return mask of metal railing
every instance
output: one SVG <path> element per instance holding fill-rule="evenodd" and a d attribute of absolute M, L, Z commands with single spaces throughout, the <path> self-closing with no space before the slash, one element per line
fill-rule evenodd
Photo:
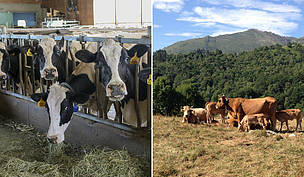
<path fill-rule="evenodd" d="M 27 98 L 32 94 L 35 93 L 36 88 L 35 81 L 35 74 L 34 61 L 30 67 L 27 62 L 27 55 L 19 53 L 19 73 L 20 85 L 19 83 L 21 93 L 17 93 L 16 85 L 12 79 L 10 78 L 1 83 L 1 87 L 2 91 L 13 96 L 17 96 L 22 99 Z M 40 40 L 46 37 L 53 37 L 56 41 L 60 40 L 64 37 L 66 45 L 66 52 L 70 52 L 70 41 L 79 41 L 82 45 L 83 50 L 86 42 L 97 42 L 98 48 L 103 41 L 109 38 L 99 37 L 89 37 L 82 35 L 76 36 L 59 36 L 55 34 L 47 35 L 33 35 L 29 34 L 25 35 L 9 34 L 0 34 L 0 41 L 4 42 L 7 46 L 12 44 L 16 44 L 19 46 L 24 46 L 26 41 L 30 45 L 32 45 L 34 40 Z M 126 130 L 130 131 L 140 129 L 122 123 L 122 120 L 112 121 L 108 119 L 106 120 L 104 116 L 100 110 L 97 110 L 97 116 L 89 115 L 88 114 L 90 108 L 86 108 L 80 113 L 75 114 L 81 114 L 83 118 L 91 120 L 95 122 L 102 123 Z M 151 28 L 148 28 L 148 35 L 144 37 L 140 38 L 124 38 L 120 36 L 115 37 L 114 39 L 122 43 L 141 44 L 150 45 L 150 50 L 148 53 L 148 66 L 151 67 Z M 148 101 L 147 124 L 147 128 L 150 129 L 151 127 L 151 87 L 149 84 L 147 88 L 148 96 L 147 101 Z M 139 64 L 137 64 L 136 68 L 136 82 L 135 86 L 136 90 L 136 96 L 135 100 L 136 108 L 138 107 L 139 83 L 138 72 L 139 74 Z M 40 77 L 39 79 L 40 83 L 39 88 L 41 93 L 45 92 L 46 90 L 44 83 L 49 87 L 53 82 L 46 81 Z M 96 77 L 96 81 L 95 86 L 97 87 L 100 83 L 99 76 L 99 70 L 97 67 L 95 71 Z M 68 63 L 69 58 L 66 56 L 66 80 L 69 76 Z M 137 115 L 137 127 L 140 127 L 141 123 L 140 118 L 138 113 L 138 109 L 136 109 Z M 73 70 L 75 69 L 76 63 L 75 59 L 72 56 L 73 66 Z M 100 93 L 98 88 L 96 88 L 96 98 L 98 98 Z M 97 105 L 100 105 L 100 101 L 97 99 Z M 31 87 L 30 92 L 26 89 Z M 30 79 L 29 74 L 31 77 Z"/>

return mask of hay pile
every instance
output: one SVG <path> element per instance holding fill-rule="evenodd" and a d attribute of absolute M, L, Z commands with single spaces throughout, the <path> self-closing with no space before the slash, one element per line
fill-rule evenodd
<path fill-rule="evenodd" d="M 27 126 L 23 124 L 19 124 L 14 122 L 0 121 L 0 176 L 8 177 L 15 176 L 48 176 L 52 177 L 77 176 L 90 176 L 94 177 L 103 176 L 150 176 L 148 160 L 144 158 L 130 155 L 125 149 L 119 150 L 114 150 L 106 148 L 94 147 L 76 147 L 69 144 L 64 144 L 54 145 L 47 142 L 45 135 L 39 133 L 36 129 Z"/>

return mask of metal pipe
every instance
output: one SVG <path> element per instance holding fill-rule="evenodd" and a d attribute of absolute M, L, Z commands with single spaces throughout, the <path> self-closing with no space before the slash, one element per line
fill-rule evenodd
<path fill-rule="evenodd" d="M 22 66 L 22 55 L 20 52 L 19 57 L 19 77 L 21 90 L 22 94 L 24 94 L 24 90 L 23 77 L 22 71 L 23 67 Z"/>
<path fill-rule="evenodd" d="M 139 76 L 138 78 L 139 74 L 139 64 L 136 64 L 135 79 L 135 90 L 136 88 L 135 93 L 135 107 L 137 118 L 137 127 L 141 127 L 141 118 L 140 118 L 138 105 L 139 101 Z"/>
<path fill-rule="evenodd" d="M 69 46 L 69 42 L 68 41 L 64 41 L 66 42 L 66 49 L 65 62 L 65 66 L 66 72 L 65 81 L 67 81 L 69 77 L 69 60 L 68 56 Z"/>

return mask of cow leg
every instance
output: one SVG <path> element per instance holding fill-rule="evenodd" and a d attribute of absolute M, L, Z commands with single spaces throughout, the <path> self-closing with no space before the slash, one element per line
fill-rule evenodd
<path fill-rule="evenodd" d="M 286 120 L 287 131 L 289 132 L 288 120 Z"/>
<path fill-rule="evenodd" d="M 241 113 L 237 113 L 237 118 L 238 124 L 240 124 L 242 117 Z"/>
<path fill-rule="evenodd" d="M 298 119 L 297 118 L 296 123 L 297 123 L 295 131 L 297 131 L 299 123 Z"/>
<path fill-rule="evenodd" d="M 225 116 L 222 114 L 221 113 L 222 123 L 225 124 Z"/>
<path fill-rule="evenodd" d="M 275 112 L 274 112 L 271 118 L 271 123 L 273 132 L 274 131 L 276 131 L 276 121 Z"/>
<path fill-rule="evenodd" d="M 280 133 L 282 131 L 283 123 L 284 122 L 281 122 Z"/>

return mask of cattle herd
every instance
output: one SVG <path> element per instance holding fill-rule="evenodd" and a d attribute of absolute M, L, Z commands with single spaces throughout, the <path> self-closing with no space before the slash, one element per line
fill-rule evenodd
<path fill-rule="evenodd" d="M 183 118 L 182 122 L 193 123 L 204 123 L 211 124 L 214 119 L 214 115 L 221 114 L 222 123 L 225 123 L 225 119 L 227 119 L 229 125 L 236 127 L 241 131 L 249 131 L 252 129 L 270 129 L 274 131 L 276 130 L 276 121 L 281 122 L 280 131 L 282 131 L 282 126 L 285 121 L 287 129 L 289 132 L 288 121 L 296 119 L 297 122 L 295 131 L 297 131 L 299 125 L 302 131 L 302 124 L 301 126 L 302 119 L 301 110 L 297 109 L 277 110 L 277 101 L 274 97 L 257 98 L 253 99 L 239 98 L 226 98 L 225 96 L 221 96 L 218 100 L 218 102 L 208 102 L 205 104 L 205 108 L 194 108 L 189 106 L 185 106 L 180 110 L 183 114 Z"/>
<path fill-rule="evenodd" d="M 97 42 L 88 42 L 84 45 L 86 49 L 82 49 L 80 43 L 76 41 L 72 42 L 71 50 L 67 51 L 66 42 L 63 36 L 60 41 L 56 41 L 48 36 L 40 41 L 36 41 L 20 46 L 13 44 L 7 45 L 0 41 L 0 80 L 3 81 L 9 78 L 13 80 L 14 86 L 17 90 L 21 88 L 19 68 L 21 54 L 23 63 L 26 59 L 26 63 L 34 67 L 35 73 L 33 78 L 29 72 L 29 82 L 26 89 L 33 89 L 31 82 L 48 88 L 44 91 L 40 91 L 44 89 L 27 91 L 31 94 L 31 98 L 41 106 L 45 107 L 49 116 L 49 127 L 47 136 L 50 142 L 59 143 L 64 140 L 64 133 L 69 124 L 76 105 L 87 105 L 93 110 L 100 110 L 106 119 L 110 107 L 113 103 L 116 111 L 115 120 L 122 117 L 123 123 L 136 127 L 138 126 L 137 120 L 139 116 L 140 127 L 147 127 L 147 112 L 149 111 L 147 99 L 147 83 L 144 78 L 139 80 L 139 109 L 136 111 L 135 100 L 135 85 L 136 65 L 130 63 L 130 58 L 135 57 L 142 58 L 139 63 L 140 67 L 139 73 L 140 75 L 142 70 L 149 74 L 151 70 L 147 65 L 149 47 L 141 44 L 136 44 L 129 45 L 127 49 L 123 44 L 113 39 L 107 39 L 101 43 L 99 48 Z M 99 71 L 100 85 L 96 86 L 96 67 Z M 52 81 L 51 85 L 47 87 L 41 78 L 47 81 Z M 96 102 L 96 89 L 100 91 L 97 99 L 99 103 Z M 21 72 L 27 72 L 26 70 Z"/>

